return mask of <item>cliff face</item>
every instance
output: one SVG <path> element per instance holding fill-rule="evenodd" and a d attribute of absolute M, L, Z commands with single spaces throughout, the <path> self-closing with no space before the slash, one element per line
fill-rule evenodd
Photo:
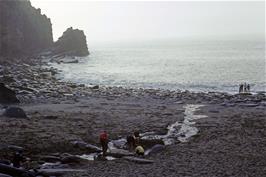
<path fill-rule="evenodd" d="M 39 51 L 43 49 L 51 47 L 53 44 L 52 29 L 52 25 L 50 19 L 45 16 L 41 14 L 41 10 L 33 8 L 30 2 L 26 0 L 21 1 L 19 0 L 1 0 L 0 3 L 0 56 L 14 56 L 29 55 Z"/>
<path fill-rule="evenodd" d="M 54 45 L 54 49 L 53 53 L 56 54 L 60 54 L 74 56 L 85 56 L 89 55 L 89 54 L 86 41 L 86 37 L 83 31 L 82 30 L 74 29 L 71 27 L 67 29 Z"/>

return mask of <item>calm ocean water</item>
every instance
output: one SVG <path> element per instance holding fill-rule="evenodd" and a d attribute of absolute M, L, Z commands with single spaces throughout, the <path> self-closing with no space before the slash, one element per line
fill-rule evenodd
<path fill-rule="evenodd" d="M 79 83 L 110 86 L 119 86 L 135 88 L 156 88 L 173 90 L 177 89 L 195 91 L 207 91 L 238 92 L 238 86 L 242 81 L 251 84 L 251 92 L 266 91 L 265 49 L 265 41 L 243 40 L 228 41 L 223 41 L 158 41 L 108 44 L 100 45 L 90 48 L 91 55 L 85 58 L 82 58 L 78 64 L 52 64 L 63 72 L 58 76 L 65 80 Z"/>

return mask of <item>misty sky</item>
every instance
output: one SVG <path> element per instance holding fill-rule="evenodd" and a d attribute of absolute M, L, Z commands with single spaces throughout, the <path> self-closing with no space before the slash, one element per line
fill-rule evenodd
<path fill-rule="evenodd" d="M 88 44 L 107 41 L 134 40 L 158 39 L 171 38 L 193 38 L 197 37 L 214 38 L 236 38 L 240 37 L 253 38 L 264 38 L 265 28 L 265 7 L 263 1 L 259 2 L 113 2 L 70 1 L 62 0 L 61 1 L 31 0 L 33 6 L 42 9 L 42 13 L 44 13 L 51 18 L 53 26 L 54 40 L 56 40 L 68 27 L 72 26 L 75 28 L 83 29 L 86 33 Z"/>

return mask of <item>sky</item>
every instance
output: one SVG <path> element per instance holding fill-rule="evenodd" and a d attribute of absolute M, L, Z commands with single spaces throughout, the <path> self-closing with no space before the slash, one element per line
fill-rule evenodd
<path fill-rule="evenodd" d="M 165 39 L 171 39 L 180 38 L 184 39 L 199 38 L 222 38 L 226 39 L 241 38 L 264 38 L 265 32 L 265 3 L 262 1 L 258 2 L 222 1 L 216 1 L 212 2 L 202 1 L 191 2 L 187 1 L 167 2 L 144 2 L 116 1 L 112 2 L 75 0 L 31 0 L 33 6 L 42 9 L 42 13 L 46 14 L 51 19 L 53 27 L 54 40 L 57 40 L 68 27 L 83 29 L 87 37 L 88 44 L 98 43 L 112 41 L 125 41 L 142 40 Z"/>

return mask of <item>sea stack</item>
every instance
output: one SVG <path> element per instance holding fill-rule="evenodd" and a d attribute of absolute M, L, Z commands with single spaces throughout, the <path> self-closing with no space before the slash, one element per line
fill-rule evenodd
<path fill-rule="evenodd" d="M 71 27 L 69 28 L 68 28 L 58 40 L 59 41 L 56 41 L 54 45 L 53 54 L 57 54 L 71 56 L 85 56 L 89 55 L 88 47 L 87 46 L 86 37 L 83 31 L 78 29 L 74 29 Z"/>

